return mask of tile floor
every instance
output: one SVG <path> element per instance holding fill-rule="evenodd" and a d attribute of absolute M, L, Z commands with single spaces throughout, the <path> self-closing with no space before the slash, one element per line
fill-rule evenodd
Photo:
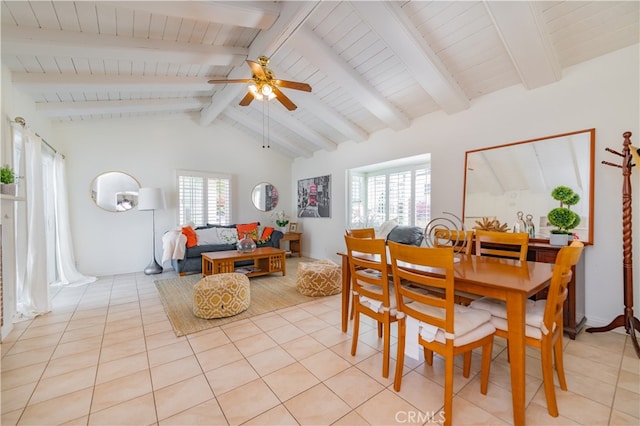
<path fill-rule="evenodd" d="M 329 297 L 176 339 L 152 281 L 175 274 L 154 275 L 133 274 L 105 277 L 87 286 L 52 290 L 53 312 L 30 321 L 20 322 L 2 344 L 1 373 L 1 425 L 101 424 L 106 425 L 293 425 L 438 424 L 443 398 L 442 364 L 437 357 L 432 368 L 417 360 L 406 365 L 401 393 L 393 392 L 392 380 L 381 377 L 381 346 L 371 322 L 362 325 L 357 357 L 350 356 L 350 335 L 340 332 L 340 295 Z M 529 348 L 527 363 L 527 423 L 533 425 L 579 424 L 584 425 L 640 425 L 640 362 L 635 356 L 628 336 L 612 332 L 593 335 L 582 332 L 574 342 L 566 339 L 565 360 L 569 392 L 557 391 L 560 417 L 552 418 L 547 413 L 537 351 Z M 512 418 L 508 365 L 503 340 L 496 339 L 487 396 L 479 394 L 479 356 L 474 354 L 471 378 L 465 379 L 458 363 L 455 380 L 454 425 L 511 424 Z"/>

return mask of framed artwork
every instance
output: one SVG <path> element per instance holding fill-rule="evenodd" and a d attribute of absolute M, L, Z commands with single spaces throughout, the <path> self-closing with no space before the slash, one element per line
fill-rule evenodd
<path fill-rule="evenodd" d="M 331 218 L 331 199 L 330 195 L 331 187 L 331 175 L 326 175 L 317 177 L 298 180 L 298 184 L 297 188 L 298 194 L 297 213 L 297 217 L 306 217 Z"/>
<path fill-rule="evenodd" d="M 291 222 L 289 225 L 289 232 L 298 232 L 298 223 L 296 222 Z"/>

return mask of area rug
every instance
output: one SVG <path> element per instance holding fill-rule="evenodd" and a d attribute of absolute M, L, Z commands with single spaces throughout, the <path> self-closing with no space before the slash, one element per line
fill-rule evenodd
<path fill-rule="evenodd" d="M 199 274 L 154 281 L 159 293 L 166 313 L 173 327 L 175 333 L 178 337 L 204 330 L 280 309 L 315 300 L 315 298 L 302 295 L 296 290 L 295 277 L 298 263 L 287 261 L 287 275 L 276 274 L 250 278 L 251 302 L 249 307 L 246 311 L 231 317 L 209 320 L 196 317 L 192 311 L 192 300 L 193 286 L 203 277 Z"/>

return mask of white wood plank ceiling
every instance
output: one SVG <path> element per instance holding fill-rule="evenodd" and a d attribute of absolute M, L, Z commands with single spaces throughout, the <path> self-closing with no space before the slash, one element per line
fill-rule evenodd
<path fill-rule="evenodd" d="M 397 1 L 274 1 L 108 1 L 1 1 L 1 62 L 11 71 L 13 83 L 33 97 L 37 108 L 52 119 L 61 121 L 134 119 L 141 116 L 192 117 L 195 125 L 207 126 L 217 120 L 240 129 L 262 144 L 263 104 L 256 101 L 246 108 L 237 105 L 248 89 L 245 84 L 209 85 L 208 79 L 252 77 L 245 60 L 267 55 L 277 78 L 310 83 L 313 93 L 282 89 L 299 107 L 289 112 L 277 102 L 269 103 L 269 139 L 272 147 L 293 158 L 308 157 L 318 150 L 332 150 L 345 141 L 365 142 L 371 133 L 387 128 L 398 130 L 408 127 L 413 119 L 441 109 L 450 115 L 468 108 L 474 98 L 520 83 L 530 91 L 561 79 L 564 68 L 639 42 L 640 14 L 639 1 Z"/>

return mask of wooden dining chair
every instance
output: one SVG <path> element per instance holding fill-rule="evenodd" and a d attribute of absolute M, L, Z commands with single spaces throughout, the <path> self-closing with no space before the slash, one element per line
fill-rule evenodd
<path fill-rule="evenodd" d="M 487 255 L 519 259 L 521 261 L 526 261 L 527 257 L 529 237 L 529 233 L 515 233 L 491 231 L 480 230 L 476 230 L 475 235 L 475 255 Z"/>
<path fill-rule="evenodd" d="M 356 229 L 347 229 L 344 234 L 356 238 L 368 238 L 372 239 L 375 238 L 375 228 L 360 228 Z M 351 307 L 350 320 L 353 320 L 355 315 L 354 310 L 354 304 L 352 300 Z M 381 329 L 379 326 L 379 336 L 381 336 Z"/>
<path fill-rule="evenodd" d="M 390 286 L 385 239 L 359 238 L 345 236 L 351 275 L 354 319 L 351 355 L 355 357 L 359 335 L 360 314 L 364 314 L 378 322 L 378 337 L 383 334 L 383 360 L 382 375 L 386 378 L 389 374 L 390 333 L 391 323 L 396 321 L 396 308 L 395 296 Z"/>
<path fill-rule="evenodd" d="M 394 382 L 394 390 L 400 391 L 402 378 L 406 341 L 414 339 L 408 343 L 412 345 L 416 342 L 424 348 L 425 363 L 432 365 L 434 352 L 439 353 L 445 360 L 444 413 L 444 425 L 451 425 L 453 414 L 453 394 L 454 356 L 464 353 L 463 373 L 464 377 L 469 377 L 471 360 L 471 351 L 482 346 L 481 393 L 485 395 L 487 391 L 493 341 L 495 327 L 490 323 L 491 316 L 487 311 L 482 315 L 477 315 L 480 311 L 454 304 L 454 253 L 452 247 L 440 248 L 428 248 L 403 245 L 389 242 L 389 246 L 396 299 L 398 303 L 397 311 L 398 329 L 398 349 Z M 431 287 L 438 287 L 446 294 L 443 298 L 435 297 L 416 288 L 415 284 Z M 407 335 L 407 323 L 418 321 L 418 335 Z M 417 272 L 416 264 L 418 268 L 431 268 L 441 273 L 428 275 Z"/>
<path fill-rule="evenodd" d="M 452 230 L 444 228 L 439 228 L 434 230 L 433 235 L 433 247 L 443 247 L 452 246 L 456 252 L 467 254 L 472 254 L 474 232 L 470 230 L 465 231 L 459 230 Z"/>
<path fill-rule="evenodd" d="M 350 229 L 346 230 L 346 235 L 356 238 L 375 238 L 375 229 L 373 228 L 362 228 L 358 229 Z"/>
<path fill-rule="evenodd" d="M 558 410 L 553 377 L 553 358 L 555 358 L 555 365 L 561 389 L 566 391 L 567 387 L 563 365 L 563 350 L 562 346 L 563 326 L 563 307 L 567 294 L 567 286 L 571 279 L 573 266 L 577 264 L 584 248 L 583 243 L 575 241 L 569 246 L 562 247 L 557 254 L 552 276 L 546 300 L 527 300 L 525 336 L 526 344 L 530 346 L 540 348 L 544 387 L 549 414 L 554 417 L 558 417 Z M 507 314 L 505 302 L 487 297 L 483 297 L 471 303 L 470 308 L 488 311 L 492 316 L 491 322 L 496 328 L 496 335 L 508 339 Z"/>

